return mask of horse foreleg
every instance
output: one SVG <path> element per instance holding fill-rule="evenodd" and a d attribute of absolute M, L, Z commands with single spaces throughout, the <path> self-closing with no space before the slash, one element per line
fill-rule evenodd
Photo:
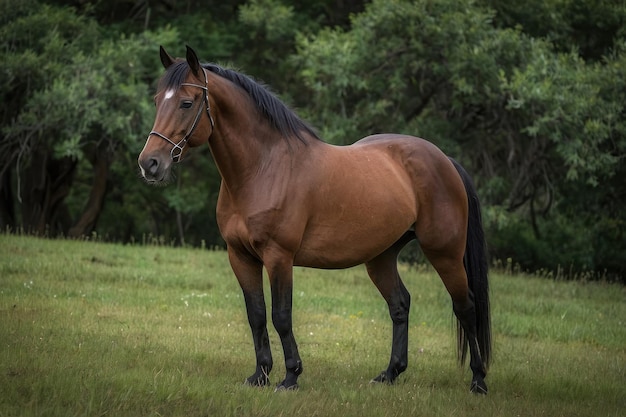
<path fill-rule="evenodd" d="M 276 390 L 289 390 L 298 388 L 297 380 L 303 369 L 297 346 L 293 332 L 292 321 L 293 263 L 288 259 L 284 259 L 274 262 L 266 263 L 271 286 L 272 298 L 272 320 L 275 328 L 280 338 L 284 354 L 286 373 L 285 379 L 277 385 Z"/>
<path fill-rule="evenodd" d="M 273 366 L 273 362 L 267 329 L 266 310 L 263 293 L 251 293 L 244 291 L 244 295 L 249 323 L 251 328 L 256 356 L 256 368 L 255 373 L 246 379 L 247 384 L 255 386 L 264 386 L 269 384 L 269 374 Z"/>
<path fill-rule="evenodd" d="M 255 386 L 264 386 L 269 384 L 269 374 L 273 366 L 273 362 L 267 328 L 266 307 L 263 290 L 262 271 L 262 264 L 239 254 L 229 248 L 229 257 L 232 268 L 241 286 L 245 301 L 248 319 L 251 330 L 256 356 L 256 369 L 253 375 L 246 379 L 247 384 Z"/>

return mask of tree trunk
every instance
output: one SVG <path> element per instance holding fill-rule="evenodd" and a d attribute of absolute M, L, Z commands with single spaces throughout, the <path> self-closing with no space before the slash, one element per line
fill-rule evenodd
<path fill-rule="evenodd" d="M 7 168 L 0 177 L 0 232 L 6 231 L 7 229 L 11 229 L 15 230 L 16 226 L 15 207 L 14 197 L 11 182 L 11 170 Z"/>
<path fill-rule="evenodd" d="M 37 149 L 31 155 L 31 162 L 24 174 L 24 186 L 18 191 L 22 196 L 22 223 L 25 231 L 43 236 L 50 235 L 65 234 L 69 225 L 67 221 L 67 211 L 64 205 L 65 199 L 69 193 L 76 171 L 77 161 L 71 158 L 52 159 L 46 149 Z"/>
<path fill-rule="evenodd" d="M 107 193 L 108 179 L 111 161 L 111 156 L 104 147 L 96 147 L 92 157 L 90 160 L 93 166 L 93 171 L 94 175 L 91 189 L 88 201 L 78 221 L 69 229 L 68 236 L 75 238 L 91 234 L 95 229 L 99 217 L 104 205 L 104 200 Z"/>

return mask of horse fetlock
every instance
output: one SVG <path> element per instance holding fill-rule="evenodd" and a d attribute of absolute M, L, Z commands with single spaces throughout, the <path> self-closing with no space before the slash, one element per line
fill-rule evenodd
<path fill-rule="evenodd" d="M 272 368 L 260 367 L 253 375 L 246 379 L 246 385 L 254 386 L 258 386 L 260 387 L 269 385 L 270 380 L 269 379 L 269 373 Z"/>
<path fill-rule="evenodd" d="M 474 380 L 486 378 L 487 374 L 487 372 L 481 362 L 478 366 L 470 364 L 470 368 L 472 371 Z"/>
<path fill-rule="evenodd" d="M 302 361 L 299 359 L 287 359 L 285 362 L 285 367 L 288 373 L 291 373 L 297 376 L 298 376 L 303 372 Z"/>

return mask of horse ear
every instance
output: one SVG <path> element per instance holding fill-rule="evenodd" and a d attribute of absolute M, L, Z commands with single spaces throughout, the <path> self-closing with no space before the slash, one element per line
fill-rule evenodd
<path fill-rule="evenodd" d="M 160 46 L 160 58 L 163 65 L 166 69 L 173 64 L 175 60 L 167 53 L 163 46 Z"/>
<path fill-rule="evenodd" d="M 188 64 L 190 67 L 194 75 L 198 76 L 200 74 L 200 70 L 201 66 L 198 58 L 196 53 L 192 48 L 187 45 L 186 48 L 187 48 L 186 57 Z"/>

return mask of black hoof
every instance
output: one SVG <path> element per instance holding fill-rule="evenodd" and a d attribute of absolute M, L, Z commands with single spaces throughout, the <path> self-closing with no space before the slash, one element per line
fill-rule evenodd
<path fill-rule="evenodd" d="M 269 385 L 269 378 L 268 376 L 264 374 L 260 375 L 255 374 L 248 378 L 246 380 L 244 384 L 250 386 L 259 387 L 263 387 Z"/>
<path fill-rule="evenodd" d="M 480 394 L 485 395 L 488 393 L 488 389 L 486 384 L 483 379 L 478 379 L 480 380 L 473 380 L 471 384 L 470 391 L 471 392 L 475 394 Z"/>
<path fill-rule="evenodd" d="M 295 391 L 299 389 L 299 387 L 297 383 L 291 384 L 293 385 L 286 385 L 284 381 L 279 384 L 275 388 L 274 392 L 291 391 Z"/>
<path fill-rule="evenodd" d="M 390 385 L 394 383 L 394 379 L 389 378 L 386 371 L 384 371 L 376 377 L 371 380 L 370 383 L 375 384 L 381 383 L 382 384 L 386 384 Z"/>

